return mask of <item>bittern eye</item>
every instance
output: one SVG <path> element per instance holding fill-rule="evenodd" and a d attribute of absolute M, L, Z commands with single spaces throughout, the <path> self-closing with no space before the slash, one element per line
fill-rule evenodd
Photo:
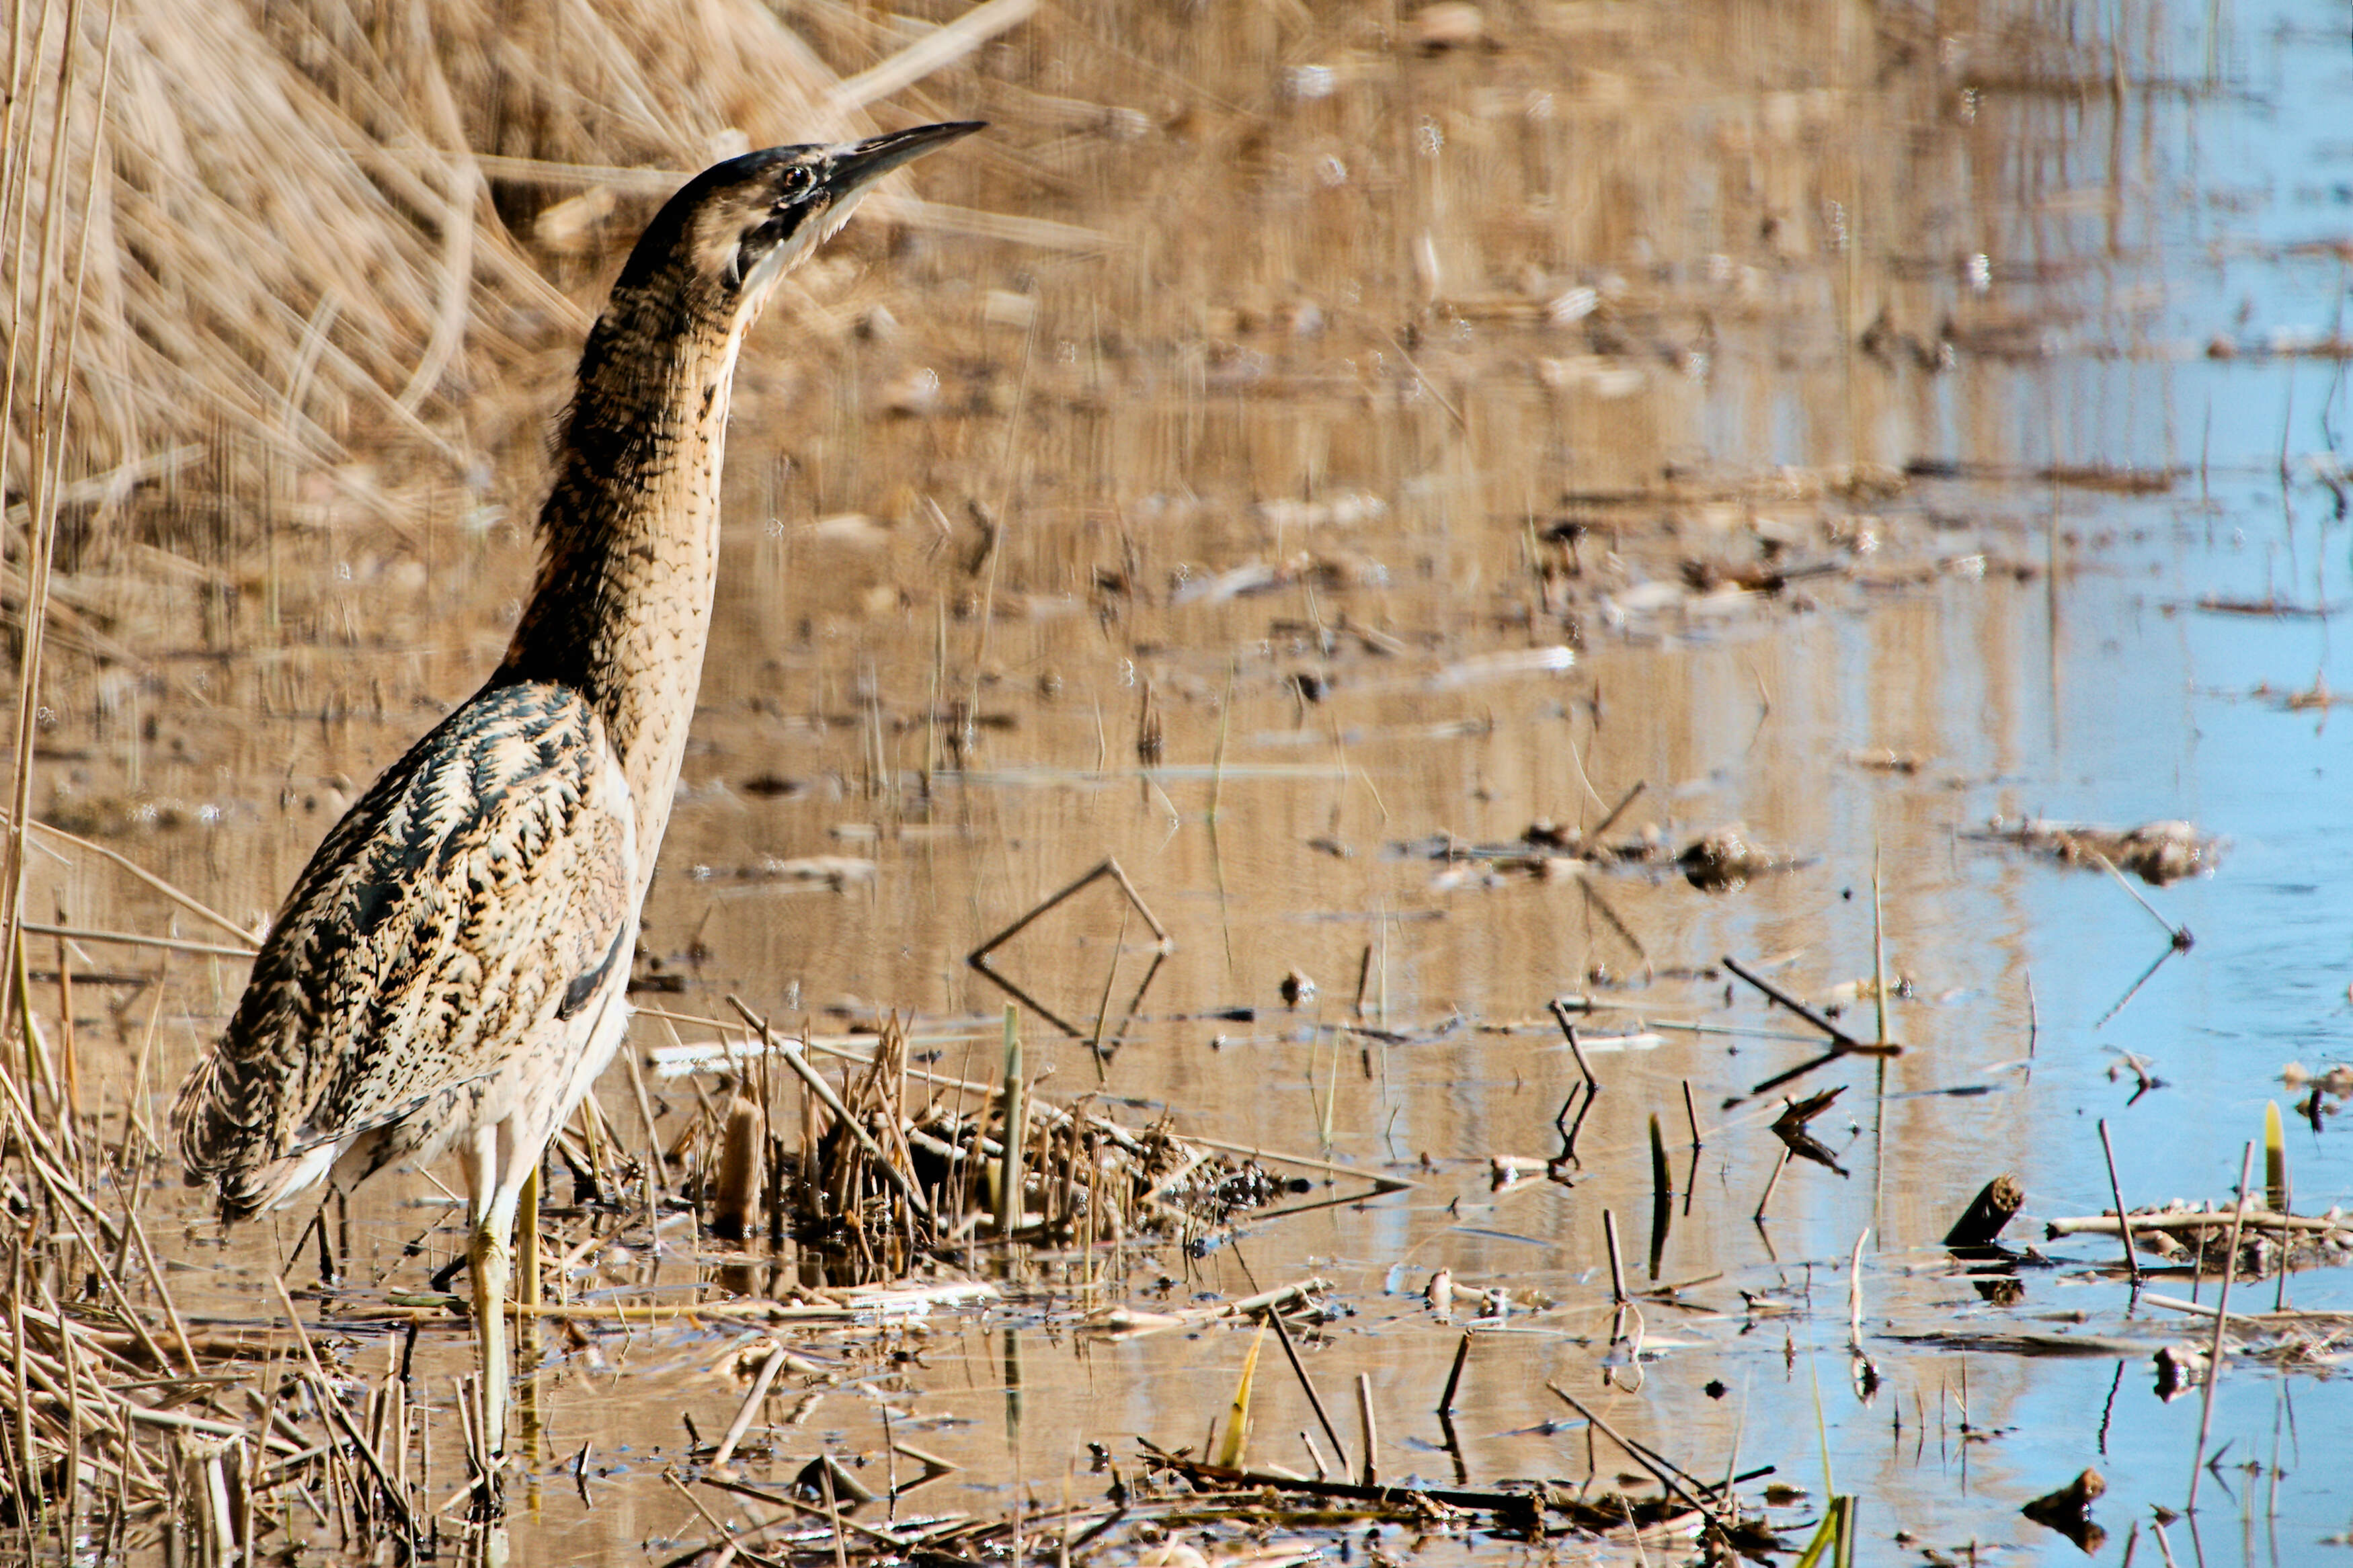
<path fill-rule="evenodd" d="M 794 164 L 786 167 L 779 176 L 779 195 L 776 204 L 779 207 L 807 194 L 815 184 L 815 174 L 807 164 Z"/>

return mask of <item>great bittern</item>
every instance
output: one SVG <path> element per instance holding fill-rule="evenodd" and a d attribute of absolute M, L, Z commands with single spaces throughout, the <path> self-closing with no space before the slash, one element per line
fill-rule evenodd
<path fill-rule="evenodd" d="M 541 521 L 544 554 L 512 644 L 487 684 L 388 769 L 319 847 L 276 919 L 231 1024 L 181 1090 L 172 1115 L 191 1179 L 212 1181 L 227 1220 L 285 1205 L 324 1177 L 346 1187 L 396 1160 L 457 1151 L 466 1184 L 489 1455 L 503 1452 L 509 1243 L 521 1194 L 554 1131 L 570 1115 L 620 1043 L 639 913 L 670 813 L 708 639 L 719 547 L 718 500 L 733 366 L 744 335 L 779 277 L 839 228 L 876 178 L 979 125 L 958 121 L 839 144 L 775 147 L 721 163 L 692 179 L 659 210 L 632 251 L 586 343 Z"/>

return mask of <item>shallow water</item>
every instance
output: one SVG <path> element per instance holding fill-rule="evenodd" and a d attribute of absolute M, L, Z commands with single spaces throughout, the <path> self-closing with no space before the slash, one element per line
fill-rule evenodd
<path fill-rule="evenodd" d="M 1101 1495 L 1084 1445 L 1195 1444 L 1229 1398 L 1249 1337 L 1230 1328 L 1103 1344 L 1071 1331 L 1082 1308 L 1327 1279 L 1336 1315 L 1307 1353 L 1327 1401 L 1371 1375 L 1389 1476 L 1455 1477 L 1432 1407 L 1462 1331 L 1419 1298 L 1432 1270 L 1514 1300 L 1474 1341 L 1454 1422 L 1472 1483 L 1628 1469 L 1543 1386 L 1549 1378 L 1697 1473 L 1767 1464 L 1813 1496 L 1860 1492 L 1866 1562 L 1937 1552 L 2071 1559 L 2019 1506 L 2096 1465 L 2107 1557 L 2188 1488 L 2200 1402 L 2157 1400 L 2147 1353 L 2206 1322 L 2131 1306 L 2107 1246 L 2059 1241 L 1997 1302 L 1960 1276 L 1938 1240 L 1987 1179 L 2014 1171 L 2030 1194 L 2010 1240 L 2112 1205 L 2094 1122 L 2109 1121 L 2126 1200 L 2226 1199 L 2284 1066 L 2345 1057 L 2353 848 L 2338 827 L 2349 729 L 2285 694 L 2352 687 L 2328 616 L 2212 614 L 2200 599 L 2344 605 L 2342 349 L 2353 162 L 2343 3 L 2235 9 L 2082 14 L 1659 19 L 1577 5 L 1490 24 L 1500 47 L 1429 57 L 1380 48 L 1376 19 L 1220 18 L 1250 45 L 1204 58 L 1178 30 L 1018 35 L 965 84 L 1020 135 L 924 193 L 1103 228 L 1106 251 L 1060 256 L 935 236 L 817 278 L 746 354 L 720 627 L 644 944 L 682 1013 L 889 1008 L 984 1019 L 1005 1000 L 964 955 L 1103 858 L 1116 857 L 1175 943 L 1124 1027 L 1149 938 L 1101 886 L 1008 946 L 999 965 L 1058 1014 L 1117 1040 L 1105 1067 L 1033 1013 L 1023 1025 L 1047 1094 L 1116 1096 L 1124 1117 L 1415 1180 L 1413 1190 L 1100 1259 L 1103 1296 L 1017 1270 L 1001 1306 L 923 1323 L 911 1363 L 866 1352 L 774 1437 L 776 1454 L 885 1457 L 885 1427 L 962 1465 L 917 1505 L 987 1511 Z M 78 689 L 49 734 L 58 812 L 241 921 L 265 916 L 339 806 L 496 656 L 530 552 L 511 521 L 454 531 L 439 514 L 395 528 L 353 521 L 167 596 L 138 560 L 90 584 L 157 613 L 153 679 Z M 707 1533 L 660 1472 L 734 1414 L 733 1333 L 703 1329 L 560 1346 L 538 1390 L 547 1479 L 513 1536 L 518 1562 L 659 1559 Z M 2302 1367 L 2235 1358 L 2219 1386 L 2195 1542 L 2207 1560 L 2300 1563 L 2353 1524 L 2353 1423 L 2321 1357 Z M 1600 1082 L 1572 1182 L 1491 1186 L 1493 1157 L 1549 1158 L 1577 1071 L 1544 1004 L 1584 993 L 1599 1037 L 1684 1022 L 1803 1033 L 1716 967 L 1730 953 L 1809 996 L 1872 974 L 1874 864 L 1902 1056 L 1833 1063 L 1790 1090 L 1846 1089 L 1814 1129 L 1850 1173 L 1793 1165 L 1758 1225 L 1778 1097 L 1725 1102 L 1814 1052 L 1804 1042 L 1676 1030 L 1590 1057 Z M 2131 990 L 2169 940 L 2116 880 L 1970 837 L 1994 815 L 2128 824 L 2180 816 L 2227 840 L 2220 871 L 2145 895 L 2196 941 Z M 1667 868 L 1533 876 L 1430 854 L 1597 820 L 1641 782 L 1613 836 L 1653 826 L 1671 848 L 1727 823 L 1793 867 L 1712 895 Z M 351 1256 L 374 1289 L 409 1289 L 459 1244 L 431 1184 L 400 1175 L 353 1203 Z M 249 1322 L 297 1226 L 220 1247 L 175 1189 L 183 1306 Z M 173 960 L 153 1076 L 168 1085 L 235 1000 L 237 963 Z M 100 864 L 47 869 L 68 923 L 210 937 Z M 1640 1363 L 1611 1361 L 1607 1211 L 1639 1283 L 1694 1280 L 1679 1307 L 1646 1302 Z M 1750 563 L 1763 537 L 1830 571 L 1770 595 L 1686 588 L 1683 563 Z M 1141 145 L 1039 132 L 1041 104 L 1130 93 L 1160 129 Z M 2353 1155 L 2289 1118 L 2295 1204 L 2308 1213 L 2353 1197 Z M 1251 1454 L 1303 1469 L 1306 1402 L 1269 1355 Z M 84 1073 L 131 1082 L 151 992 L 84 1023 Z M 2145 1340 L 2133 1355 L 2027 1356 L 1985 1346 L 2017 1331 Z M 703 1268 L 681 1232 L 602 1276 L 680 1284 Z M 1658 1115 L 1679 1195 L 1654 1270 L 1647 1123 Z M 770 862 L 822 854 L 872 863 L 839 891 L 778 879 Z M 1848 1259 L 1857 1238 L 1872 1394 L 1850 1379 Z M 971 1022 L 942 1068 L 993 1077 L 989 1024 Z M 2353 1310 L 2348 1275 L 2294 1278 L 2294 1303 Z M 426 1336 L 428 1392 L 465 1364 L 455 1330 Z M 666 1132 L 696 1109 L 691 1086 L 654 1085 Z M 589 1507 L 558 1468 L 593 1441 Z M 1163 737 L 1152 767 L 1136 747 L 1147 700 Z M 1705 1139 L 1691 1179 L 1684 1086 Z M 2165 1081 L 2136 1099 L 2126 1053 Z"/>

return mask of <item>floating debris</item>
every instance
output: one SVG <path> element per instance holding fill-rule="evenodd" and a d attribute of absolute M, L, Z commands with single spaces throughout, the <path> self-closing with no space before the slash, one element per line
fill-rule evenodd
<path fill-rule="evenodd" d="M 2106 1538 L 2106 1531 L 2090 1518 L 2090 1507 L 2106 1489 L 2106 1481 L 2097 1469 L 2087 1468 L 2065 1487 L 2026 1502 L 2020 1510 L 2025 1517 L 2064 1535 L 2088 1555 L 2096 1553 Z"/>
<path fill-rule="evenodd" d="M 2178 1200 L 2159 1207 L 2133 1210 L 2126 1216 L 2134 1246 L 2175 1262 L 2195 1262 L 2207 1272 L 2221 1273 L 2228 1258 L 2229 1235 L 2235 1222 L 2241 1228 L 2239 1254 L 2233 1267 L 2242 1277 L 2262 1277 L 2282 1271 L 2353 1263 L 2353 1220 L 2337 1206 L 2317 1216 L 2280 1214 L 2264 1207 L 2249 1207 L 2240 1215 L 2232 1205 L 2194 1205 Z M 2124 1231 L 2113 1211 L 2092 1216 L 2053 1218 L 2046 1223 L 2045 1237 L 2052 1240 L 2075 1236 L 2120 1236 Z"/>
<path fill-rule="evenodd" d="M 2178 820 L 2156 821 L 2123 830 L 2034 819 L 2012 822 L 1997 816 L 1980 831 L 1965 836 L 1986 841 L 2000 842 L 2052 857 L 2066 864 L 2105 865 L 2132 872 L 2152 886 L 2162 886 L 2193 875 L 2211 872 L 2218 862 L 2221 841 L 2199 833 L 2191 822 Z"/>
<path fill-rule="evenodd" d="M 2152 1359 L 2155 1365 L 2155 1392 L 2161 1400 L 2168 1403 L 2204 1382 L 2211 1372 L 2211 1359 L 2207 1351 L 2192 1343 L 2178 1342 L 2160 1347 Z"/>
<path fill-rule="evenodd" d="M 2293 1061 L 2283 1068 L 2280 1077 L 2284 1085 L 2291 1090 L 2309 1086 L 2339 1100 L 2353 1098 L 2353 1064 L 2339 1063 L 2316 1073 Z"/>
<path fill-rule="evenodd" d="M 1755 877 L 1793 868 L 1801 862 L 1774 856 L 1749 844 L 1740 825 L 1735 824 L 1715 830 L 1687 845 L 1674 858 L 1691 885 L 1705 891 L 1737 891 Z"/>

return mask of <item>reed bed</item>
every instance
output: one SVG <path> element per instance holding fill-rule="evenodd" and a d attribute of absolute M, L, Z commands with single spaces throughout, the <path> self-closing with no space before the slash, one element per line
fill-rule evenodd
<path fill-rule="evenodd" d="M 862 128 L 861 98 L 770 9 L 751 0 L 688 0 L 684 5 L 338 1 L 256 7 L 232 0 L 46 0 L 11 10 L 5 47 L 11 83 L 0 287 L 14 302 L 10 363 L 46 368 L 51 431 L 42 433 L 41 398 L 10 404 L 5 452 L 11 506 L 28 499 L 37 450 L 62 486 L 74 530 L 102 534 L 134 498 L 163 484 L 237 536 L 259 518 L 337 500 L 375 513 L 429 485 L 494 486 L 485 453 L 537 426 L 565 365 L 549 348 L 575 342 L 588 313 L 573 291 L 634 228 L 632 216 L 683 173 L 736 149 Z"/>

